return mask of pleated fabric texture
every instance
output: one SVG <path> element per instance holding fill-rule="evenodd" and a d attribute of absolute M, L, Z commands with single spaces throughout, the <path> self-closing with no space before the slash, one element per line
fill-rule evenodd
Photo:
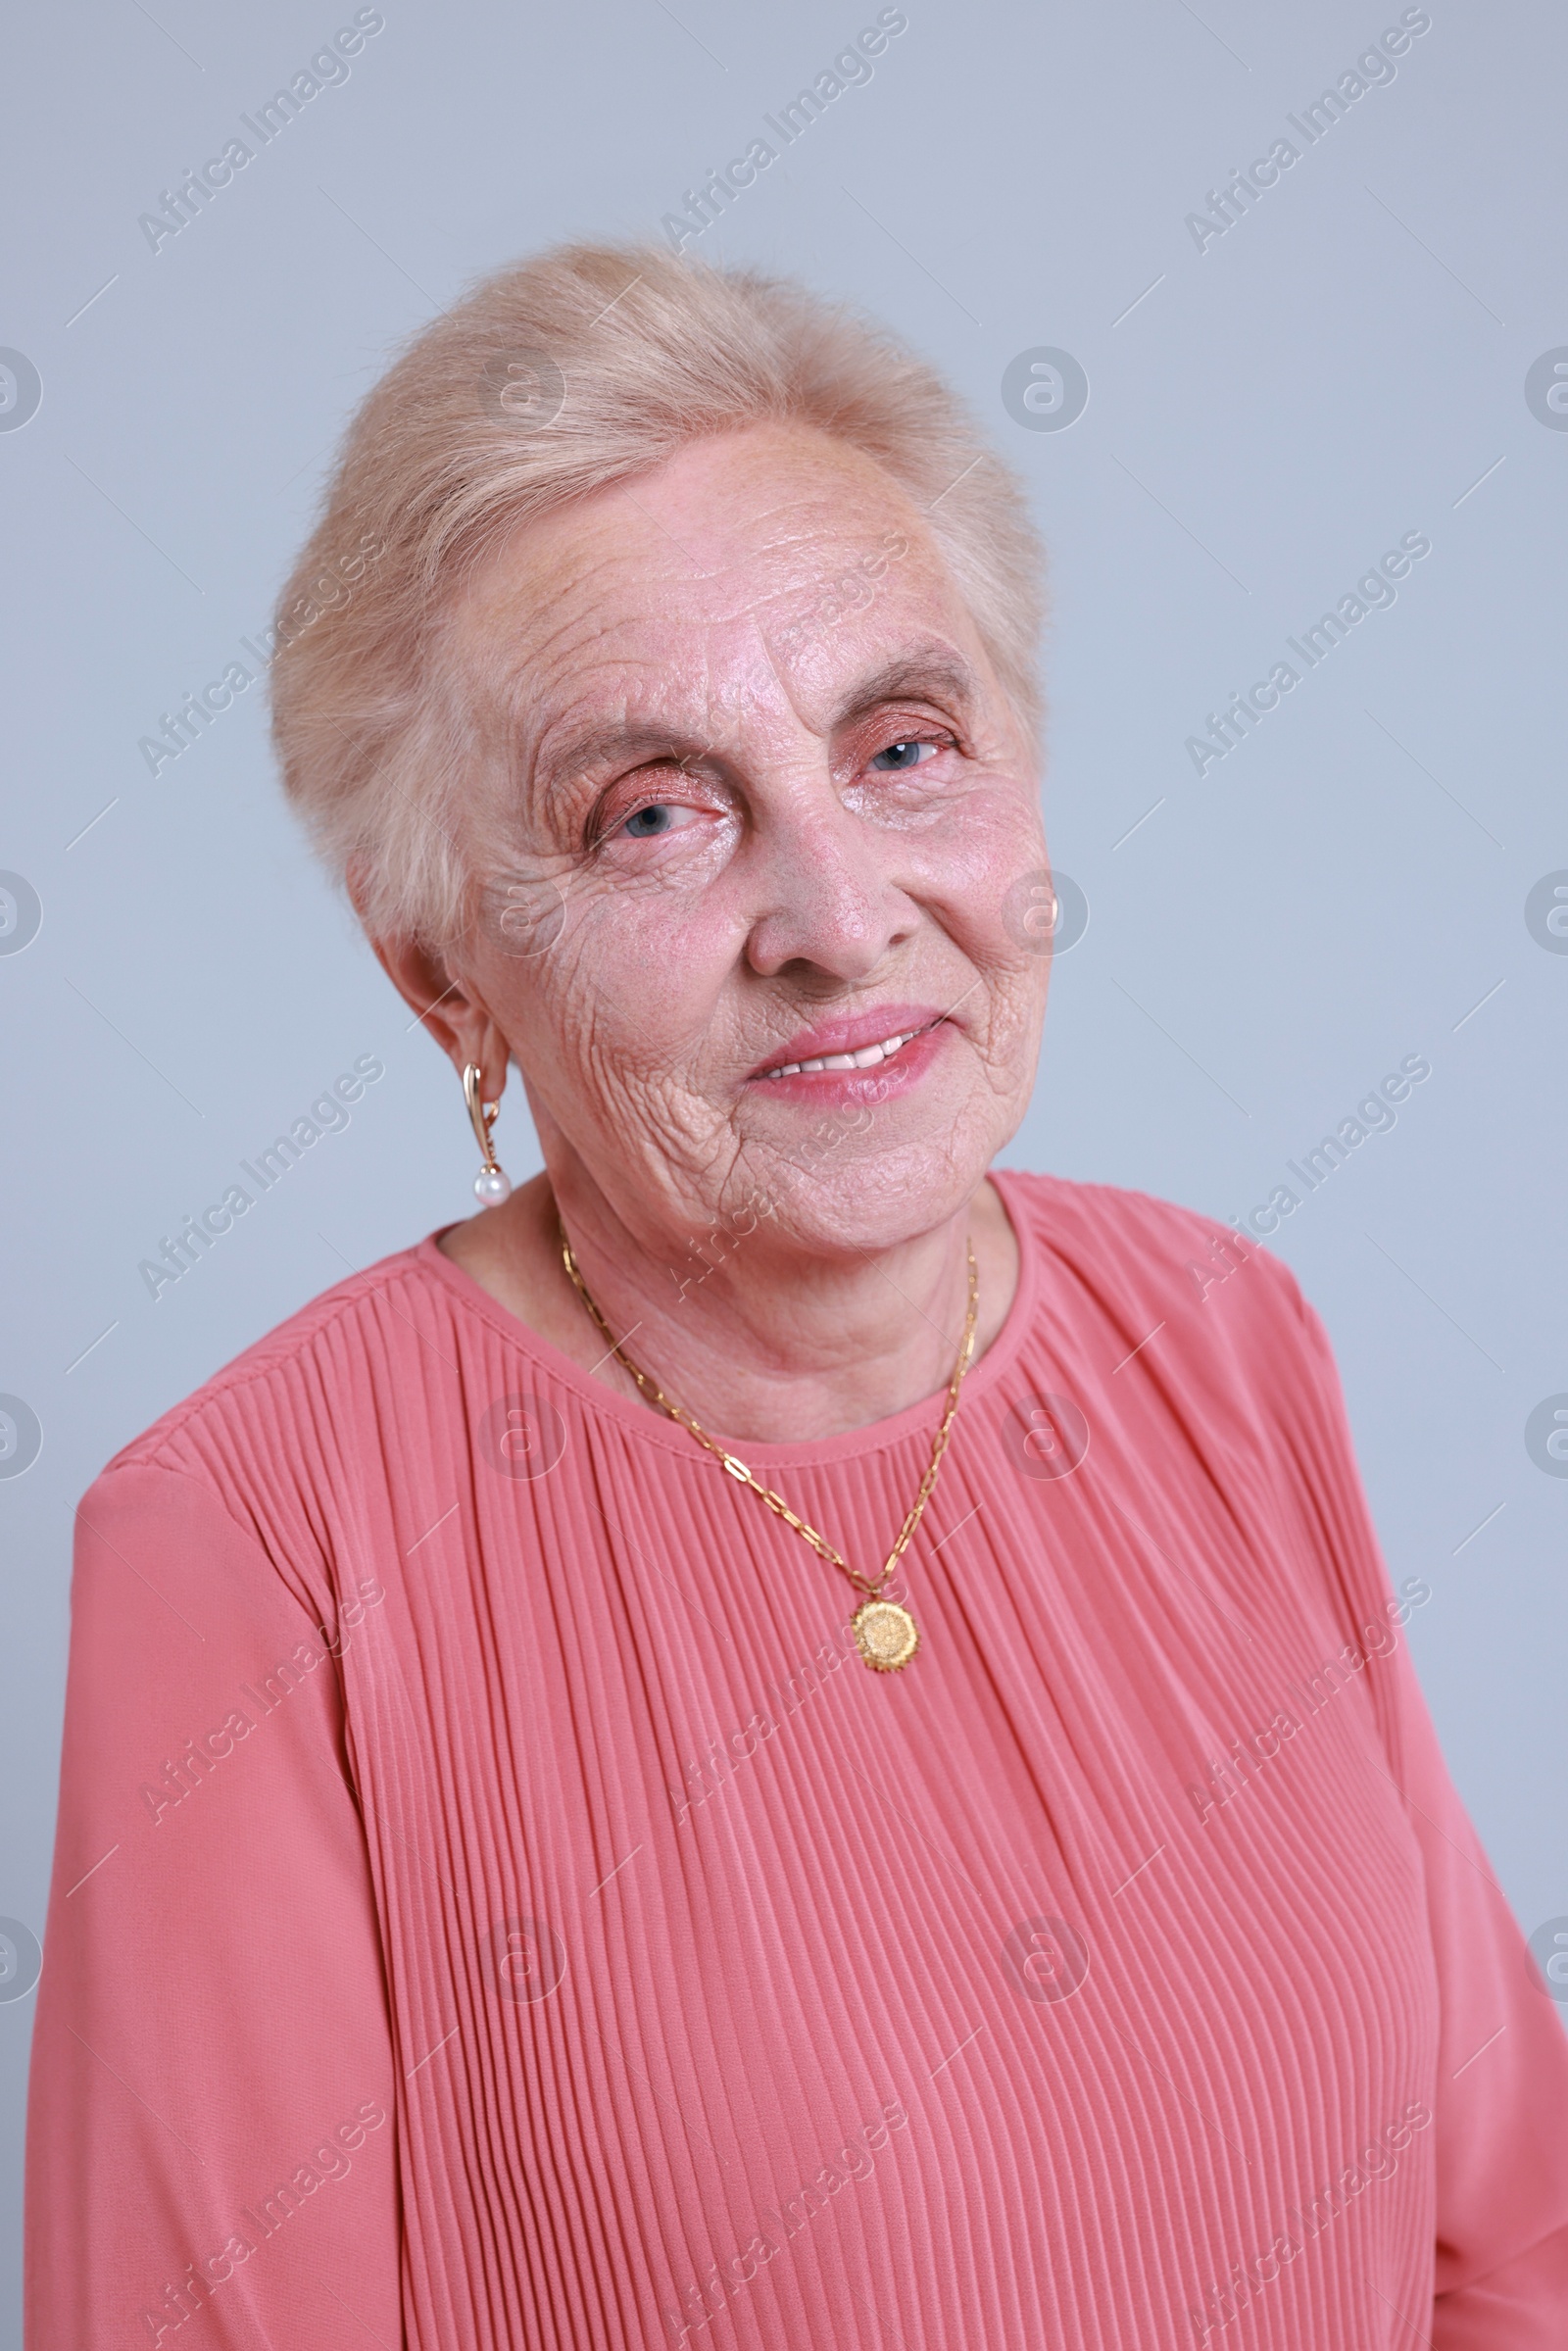
<path fill-rule="evenodd" d="M 1368 1521 L 1326 1340 L 1283 1266 L 1234 1234 L 1143 1196 L 1015 1174 L 998 1178 L 1023 1255 L 1011 1317 L 967 1381 L 945 1471 L 901 1576 L 922 1645 L 904 1673 L 866 1671 L 849 1640 L 850 1589 L 678 1428 L 577 1372 L 426 1243 L 338 1287 L 261 1344 L 119 1457 L 81 1506 L 58 1856 L 37 2027 L 30 2120 L 29 2301 L 32 2351 L 187 2341 L 243 2351 L 453 2351 L 667 2344 L 878 2351 L 1148 2351 L 1207 2342 L 1306 2351 L 1542 2351 L 1568 2338 L 1568 2043 L 1439 1757 L 1402 1631 L 1429 1588 L 1390 1589 Z M 942 1406 L 940 1397 L 839 1440 L 736 1449 L 849 1557 L 878 1565 L 919 1482 Z"/>

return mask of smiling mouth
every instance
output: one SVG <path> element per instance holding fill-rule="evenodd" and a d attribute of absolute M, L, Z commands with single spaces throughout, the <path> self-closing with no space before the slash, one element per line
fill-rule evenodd
<path fill-rule="evenodd" d="M 873 1068 L 895 1057 L 904 1047 L 940 1025 L 940 1017 L 907 1032 L 899 1032 L 850 1053 L 832 1054 L 790 1063 L 759 1073 L 759 1083 L 805 1073 L 830 1072 L 839 1073 Z"/>

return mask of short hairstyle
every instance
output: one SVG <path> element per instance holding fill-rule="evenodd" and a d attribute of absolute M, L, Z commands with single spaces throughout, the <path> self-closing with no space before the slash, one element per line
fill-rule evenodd
<path fill-rule="evenodd" d="M 347 434 L 318 523 L 279 602 L 271 681 L 273 734 L 286 791 L 338 880 L 348 880 L 371 933 L 449 946 L 471 919 L 475 888 L 471 800 L 482 751 L 442 660 L 442 625 L 473 572 L 520 521 L 651 468 L 693 440 L 764 422 L 808 423 L 875 460 L 921 508 L 1010 703 L 1031 740 L 1038 732 L 1043 557 L 1021 486 L 938 373 L 881 327 L 791 281 L 700 264 L 656 247 L 573 244 L 492 275 L 418 334 L 366 399 Z"/>

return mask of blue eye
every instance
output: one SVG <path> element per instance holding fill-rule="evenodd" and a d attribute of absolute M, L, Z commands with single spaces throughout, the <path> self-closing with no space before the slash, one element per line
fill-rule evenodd
<path fill-rule="evenodd" d="M 655 837 L 670 829 L 673 811 L 667 804 L 653 804 L 636 811 L 626 820 L 624 829 L 629 836 L 635 838 Z"/>
<path fill-rule="evenodd" d="M 911 769 L 922 762 L 922 754 L 934 754 L 938 746 L 927 742 L 905 740 L 888 747 L 873 758 L 870 763 L 873 768 L 896 772 Z"/>

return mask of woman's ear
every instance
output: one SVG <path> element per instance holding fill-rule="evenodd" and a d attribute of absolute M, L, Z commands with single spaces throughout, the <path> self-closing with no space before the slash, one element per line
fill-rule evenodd
<path fill-rule="evenodd" d="M 399 935 L 382 937 L 367 930 L 372 950 L 393 984 L 461 1075 L 466 1064 L 477 1063 L 481 1072 L 481 1090 L 486 1101 L 499 1102 L 504 1091 L 510 1058 L 507 1037 L 470 982 L 414 937 Z M 364 910 L 352 872 L 349 881 L 350 895 L 363 917 Z"/>

